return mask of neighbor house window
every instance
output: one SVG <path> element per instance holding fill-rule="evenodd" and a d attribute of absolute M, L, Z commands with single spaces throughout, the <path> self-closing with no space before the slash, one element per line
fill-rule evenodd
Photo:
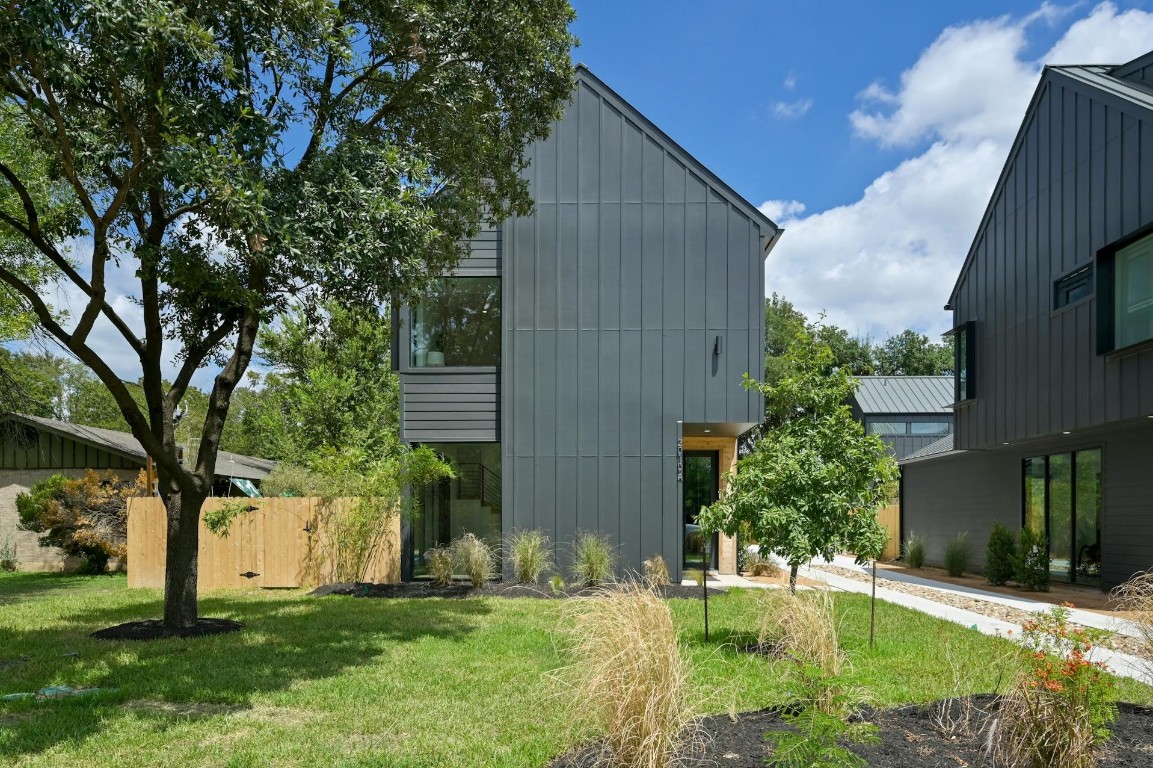
<path fill-rule="evenodd" d="M 954 370 L 955 400 L 959 402 L 975 398 L 975 383 L 974 374 L 975 352 L 974 338 L 975 334 L 975 321 L 969 321 L 953 329 L 952 333 L 954 344 Z"/>
<path fill-rule="evenodd" d="M 947 422 L 913 422 L 910 424 L 911 434 L 916 435 L 946 435 L 951 433 L 951 424 Z"/>
<path fill-rule="evenodd" d="M 417 304 L 411 308 L 411 365 L 415 368 L 438 367 L 496 366 L 500 364 L 501 336 L 500 299 L 500 277 L 453 277 L 443 279 Z"/>
<path fill-rule="evenodd" d="M 1067 306 L 1089 296 L 1092 291 L 1093 265 L 1086 265 L 1061 278 L 1054 283 L 1054 289 L 1053 306 L 1054 310 Z"/>
<path fill-rule="evenodd" d="M 1146 234 L 1135 240 L 1129 240 L 1102 250 L 1099 256 L 1100 278 L 1098 282 L 1099 307 L 1098 312 L 1098 352 L 1103 353 L 1153 340 L 1153 234 Z"/>
<path fill-rule="evenodd" d="M 907 422 L 870 422 L 868 429 L 869 434 L 884 435 L 903 435 L 907 433 Z"/>

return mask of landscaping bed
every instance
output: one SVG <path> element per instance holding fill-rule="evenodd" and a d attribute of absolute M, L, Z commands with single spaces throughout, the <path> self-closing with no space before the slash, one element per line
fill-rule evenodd
<path fill-rule="evenodd" d="M 339 583 L 320 586 L 309 594 L 319 596 L 332 594 L 359 597 L 393 599 L 432 598 L 458 599 L 476 597 L 555 599 L 595 594 L 596 588 L 570 587 L 560 590 L 553 590 L 549 585 L 533 584 L 488 583 L 478 589 L 467 583 L 457 582 L 447 586 L 438 586 L 428 582 L 402 582 L 390 584 L 358 583 Z M 702 599 L 703 595 L 701 587 L 673 584 L 658 588 L 660 592 L 666 598 Z M 723 587 L 709 587 L 711 595 L 720 595 L 728 590 Z"/>
<path fill-rule="evenodd" d="M 862 718 L 878 726 L 880 743 L 872 745 L 852 745 L 850 749 L 876 768 L 947 768 L 993 766 L 992 760 L 983 754 L 983 734 L 950 738 L 934 725 L 932 715 L 935 705 L 912 705 L 862 713 Z M 700 722 L 705 739 L 704 750 L 684 757 L 682 766 L 722 766 L 726 768 L 763 768 L 772 749 L 764 737 L 766 733 L 789 728 L 778 710 L 767 709 L 737 714 L 735 718 L 724 715 L 709 716 Z M 1101 749 L 1098 768 L 1145 768 L 1153 763 L 1153 709 L 1129 704 L 1121 704 L 1111 740 Z M 549 764 L 549 768 L 590 768 L 595 764 L 596 750 L 588 748 L 560 756 Z M 973 697 L 973 703 L 985 708 L 992 707 L 992 696 Z"/>

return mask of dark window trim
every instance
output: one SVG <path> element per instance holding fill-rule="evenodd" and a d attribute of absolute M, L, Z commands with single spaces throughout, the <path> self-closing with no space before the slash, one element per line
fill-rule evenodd
<path fill-rule="evenodd" d="M 1115 310 L 1116 306 L 1115 289 L 1116 270 L 1115 265 L 1115 256 L 1118 251 L 1153 234 L 1153 222 L 1150 222 L 1098 250 L 1096 256 L 1096 270 L 1098 274 L 1094 294 L 1097 298 L 1097 355 L 1103 356 L 1115 353 L 1135 351 L 1153 345 L 1153 339 L 1148 339 L 1118 348 L 1115 343 Z"/>
<path fill-rule="evenodd" d="M 977 391 L 975 385 L 975 363 L 976 359 L 975 342 L 976 320 L 968 320 L 956 326 L 944 335 L 954 337 L 954 405 L 970 402 L 976 398 Z M 966 392 L 963 398 L 960 389 L 960 372 L 963 368 L 966 372 Z M 965 359 L 963 367 L 957 336 L 963 336 L 965 340 Z"/>
<path fill-rule="evenodd" d="M 1095 277 L 1096 277 L 1095 262 L 1089 262 L 1074 269 L 1053 281 L 1052 300 L 1052 313 L 1059 313 L 1083 303 L 1093 298 L 1096 292 Z M 1078 284 L 1083 278 L 1088 287 L 1088 292 L 1079 298 L 1061 304 L 1062 293 L 1068 292 L 1068 287 L 1061 285 L 1065 283 Z"/>

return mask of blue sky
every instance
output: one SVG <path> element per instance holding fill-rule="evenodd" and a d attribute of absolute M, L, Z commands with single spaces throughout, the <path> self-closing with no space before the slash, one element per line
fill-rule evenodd
<path fill-rule="evenodd" d="M 1044 63 L 1120 63 L 1153 49 L 1153 1 L 1136 0 L 1090 3 L 892 1 L 786 2 L 779 0 L 642 1 L 576 0 L 575 32 L 583 43 L 573 54 L 729 184 L 787 228 L 769 261 L 766 290 L 782 293 L 810 315 L 825 309 L 831 322 L 878 339 L 909 326 L 934 335 L 947 329 L 951 319 L 943 307 Z"/>

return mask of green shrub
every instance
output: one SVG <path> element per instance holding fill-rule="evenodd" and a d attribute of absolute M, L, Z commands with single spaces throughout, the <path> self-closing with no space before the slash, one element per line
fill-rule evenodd
<path fill-rule="evenodd" d="M 952 577 L 961 577 L 968 568 L 970 558 L 970 549 L 967 539 L 967 532 L 961 532 L 947 543 L 944 554 L 944 562 L 947 573 Z"/>
<path fill-rule="evenodd" d="M 437 547 L 427 551 L 425 557 L 428 568 L 434 584 L 438 586 L 448 586 L 452 581 L 454 570 L 452 552 L 446 547 Z"/>
<path fill-rule="evenodd" d="M 496 556 L 491 546 L 482 539 L 471 533 L 467 533 L 452 542 L 451 547 L 453 565 L 468 577 L 473 587 L 478 588 L 482 586 L 491 578 L 495 577 L 496 565 Z"/>
<path fill-rule="evenodd" d="M 537 583 L 541 574 L 553 568 L 550 555 L 551 543 L 549 537 L 539 530 L 517 531 L 510 535 L 507 546 L 509 558 L 517 583 Z"/>
<path fill-rule="evenodd" d="M 991 585 L 1003 585 L 1014 577 L 1017 567 L 1015 563 L 1017 555 L 1013 532 L 1000 523 L 994 523 L 988 540 L 984 573 L 987 581 Z"/>
<path fill-rule="evenodd" d="M 9 538 L 5 538 L 2 544 L 0 544 L 0 571 L 5 572 L 13 572 L 17 570 L 18 566 L 18 562 L 16 550 L 16 546 Z"/>
<path fill-rule="evenodd" d="M 924 538 L 917 534 L 911 532 L 905 541 L 902 554 L 902 559 L 908 567 L 916 569 L 923 567 L 925 560 L 925 545 Z"/>
<path fill-rule="evenodd" d="M 550 588 L 554 594 L 562 594 L 566 589 L 566 584 L 563 578 L 560 574 L 555 574 L 549 579 Z"/>
<path fill-rule="evenodd" d="M 616 556 L 607 535 L 583 531 L 577 533 L 573 545 L 573 560 L 572 569 L 575 580 L 584 587 L 593 586 L 612 579 Z"/>
<path fill-rule="evenodd" d="M 1025 527 L 1017 535 L 1017 552 L 1015 580 L 1025 589 L 1031 591 L 1048 591 L 1050 579 L 1050 559 L 1047 542 L 1044 535 Z"/>

